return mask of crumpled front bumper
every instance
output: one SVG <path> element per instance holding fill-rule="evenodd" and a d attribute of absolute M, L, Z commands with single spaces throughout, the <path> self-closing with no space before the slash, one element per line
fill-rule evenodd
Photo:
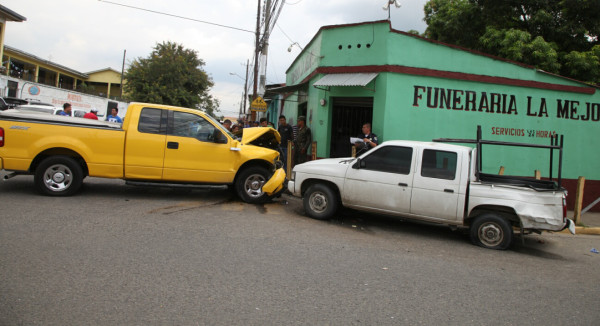
<path fill-rule="evenodd" d="M 267 195 L 272 196 L 275 194 L 277 194 L 285 189 L 284 185 L 286 177 L 286 174 L 283 168 L 278 168 L 269 180 L 263 185 L 262 189 Z"/>

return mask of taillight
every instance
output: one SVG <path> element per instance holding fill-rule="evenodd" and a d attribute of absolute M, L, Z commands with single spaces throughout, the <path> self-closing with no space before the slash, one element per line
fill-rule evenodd
<path fill-rule="evenodd" d="M 4 129 L 2 128 L 0 128 L 0 147 L 3 147 L 4 145 Z"/>
<path fill-rule="evenodd" d="M 567 218 L 567 207 L 566 198 L 567 197 L 563 196 L 563 202 L 562 200 L 563 206 L 563 220 Z"/>

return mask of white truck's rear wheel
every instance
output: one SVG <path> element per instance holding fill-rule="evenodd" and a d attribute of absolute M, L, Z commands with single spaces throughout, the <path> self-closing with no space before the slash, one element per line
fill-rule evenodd
<path fill-rule="evenodd" d="M 83 180 L 83 171 L 80 165 L 72 158 L 68 156 L 61 156 L 52 156 L 43 160 L 35 170 L 34 182 L 38 191 L 45 195 L 54 196 L 70 196 L 77 192 L 81 187 Z"/>
<path fill-rule="evenodd" d="M 487 213 L 477 217 L 471 225 L 470 230 L 470 237 L 472 242 L 477 245 L 486 248 L 503 250 L 508 248 L 512 242 L 513 234 L 512 226 L 505 218 L 491 213 Z"/>

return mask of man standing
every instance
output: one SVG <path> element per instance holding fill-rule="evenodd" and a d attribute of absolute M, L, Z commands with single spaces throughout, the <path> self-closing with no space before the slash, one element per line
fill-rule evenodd
<path fill-rule="evenodd" d="M 69 103 L 64 103 L 63 106 L 63 110 L 58 112 L 58 115 L 65 116 L 71 116 L 71 104 Z"/>
<path fill-rule="evenodd" d="M 229 131 L 231 131 L 232 124 L 231 120 L 227 119 L 225 119 L 222 125 Z"/>
<path fill-rule="evenodd" d="M 95 108 L 93 108 L 89 111 L 91 112 L 86 113 L 83 117 L 84 118 L 98 120 L 97 114 L 98 110 Z"/>
<path fill-rule="evenodd" d="M 107 117 L 107 121 L 111 122 L 115 122 L 122 123 L 122 119 L 118 116 L 118 107 L 117 109 L 116 107 L 111 109 L 111 114 Z"/>
<path fill-rule="evenodd" d="M 312 138 L 311 131 L 306 125 L 306 116 L 298 116 L 298 132 L 297 137 L 295 141 L 295 150 L 296 154 L 295 163 L 299 164 L 303 163 L 307 161 L 307 155 L 308 149 L 312 142 Z"/>
<path fill-rule="evenodd" d="M 260 119 L 260 127 L 268 127 L 267 118 L 263 118 L 265 117 L 261 118 Z"/>
<path fill-rule="evenodd" d="M 362 142 L 358 142 L 354 145 L 360 150 L 359 153 L 363 151 L 366 151 L 378 145 L 378 139 L 377 135 L 373 134 L 371 131 L 371 124 L 369 123 L 364 123 L 362 127 L 362 133 L 358 135 L 357 139 L 358 138 L 362 139 Z M 357 155 L 358 157 L 358 152 Z"/>
<path fill-rule="evenodd" d="M 281 159 L 287 171 L 287 161 L 288 145 L 288 141 L 293 140 L 293 130 L 291 126 L 287 124 L 285 115 L 280 115 L 278 122 L 278 131 L 281 137 L 281 146 L 280 144 L 282 158 Z"/>

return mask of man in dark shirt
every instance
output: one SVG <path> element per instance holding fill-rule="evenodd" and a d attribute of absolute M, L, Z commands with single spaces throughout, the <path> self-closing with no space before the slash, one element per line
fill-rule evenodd
<path fill-rule="evenodd" d="M 286 123 L 286 118 L 284 115 L 280 115 L 278 123 L 278 131 L 281 137 L 281 142 L 280 146 L 281 150 L 281 159 L 284 165 L 284 167 L 287 171 L 287 161 L 288 145 L 288 141 L 293 141 L 293 127 Z"/>
<path fill-rule="evenodd" d="M 362 142 L 358 142 L 354 145 L 360 150 L 359 153 L 366 151 L 378 145 L 378 139 L 377 135 L 373 134 L 371 131 L 371 124 L 369 123 L 364 123 L 362 127 L 362 133 L 356 137 L 362 139 Z M 358 157 L 358 152 L 357 155 Z"/>
<path fill-rule="evenodd" d="M 306 124 L 306 116 L 299 116 L 297 124 L 298 132 L 295 141 L 295 160 L 294 164 L 300 164 L 308 161 L 308 150 L 312 143 L 312 137 L 311 130 Z"/>

